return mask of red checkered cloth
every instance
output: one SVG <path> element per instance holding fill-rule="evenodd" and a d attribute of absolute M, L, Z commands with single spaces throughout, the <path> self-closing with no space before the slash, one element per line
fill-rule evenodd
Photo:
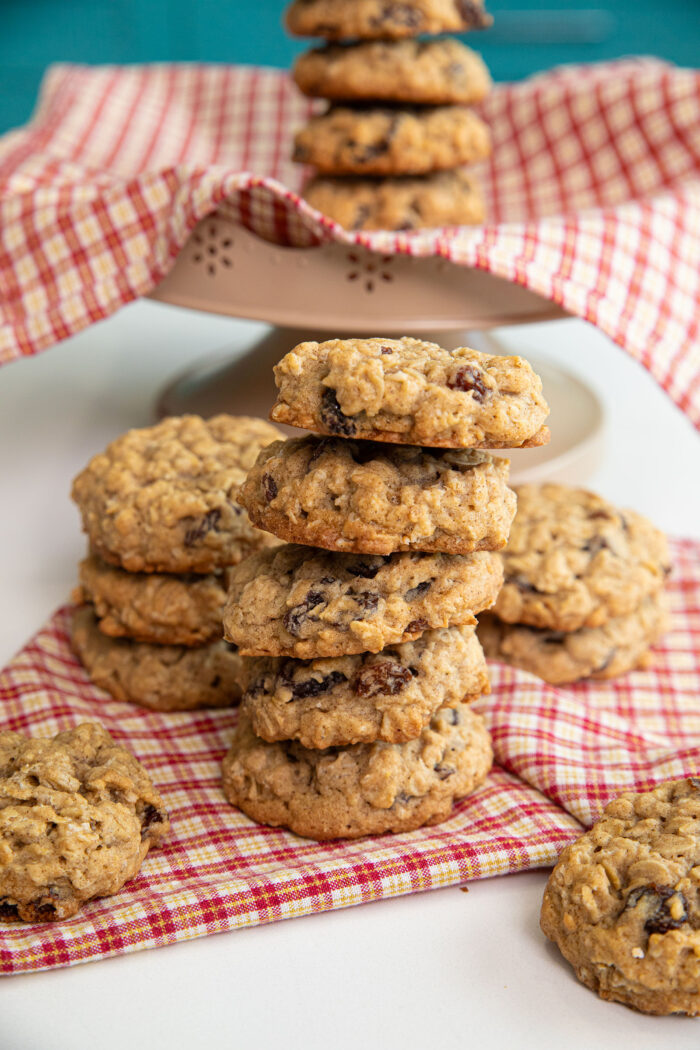
<path fill-rule="evenodd" d="M 450 819 L 437 827 L 355 841 L 321 844 L 253 823 L 226 802 L 220 787 L 220 765 L 237 718 L 235 710 L 158 715 L 113 699 L 91 685 L 70 651 L 67 633 L 70 609 L 61 609 L 0 675 L 1 727 L 46 736 L 88 720 L 98 720 L 143 761 L 171 812 L 172 832 L 162 848 L 151 851 L 139 874 L 112 898 L 89 903 L 72 919 L 58 923 L 0 927 L 0 972 L 14 973 L 68 965 L 234 929 L 460 883 L 470 879 L 549 865 L 618 792 L 700 772 L 700 542 L 673 541 L 674 574 L 671 579 L 672 629 L 655 653 L 652 669 L 633 672 L 610 682 L 589 682 L 566 688 L 552 688 L 530 674 L 492 664 L 492 694 L 476 703 L 492 731 L 497 763 L 484 785 L 456 807 Z"/>
<path fill-rule="evenodd" d="M 220 207 L 259 236 L 292 245 L 311 245 L 328 239 L 393 253 L 442 256 L 462 265 L 480 268 L 531 289 L 598 326 L 640 361 L 700 428 L 700 74 L 648 59 L 564 69 L 495 89 L 480 110 L 493 129 L 494 152 L 483 173 L 490 221 L 480 228 L 393 234 L 348 233 L 298 199 L 301 169 L 289 161 L 292 131 L 306 119 L 310 106 L 284 73 L 244 67 L 168 66 L 121 68 L 54 67 L 45 78 L 36 115 L 28 126 L 0 139 L 0 363 L 40 351 L 152 290 L 166 273 L 197 221 Z"/>

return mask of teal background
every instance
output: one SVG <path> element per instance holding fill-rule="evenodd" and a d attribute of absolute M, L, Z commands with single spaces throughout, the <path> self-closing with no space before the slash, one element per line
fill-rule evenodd
<path fill-rule="evenodd" d="M 0 132 L 25 122 L 32 112 L 43 70 L 52 62 L 109 63 L 138 63 L 152 61 L 199 61 L 260 64 L 284 67 L 309 43 L 287 38 L 280 22 L 285 0 L 0 0 Z M 535 71 L 568 62 L 587 62 L 633 54 L 654 54 L 682 65 L 697 66 L 700 47 L 700 0 L 609 0 L 597 8 L 585 0 L 564 3 L 517 0 L 487 0 L 488 9 L 495 17 L 494 28 L 469 35 L 468 42 L 482 52 L 496 80 L 517 79 Z"/>

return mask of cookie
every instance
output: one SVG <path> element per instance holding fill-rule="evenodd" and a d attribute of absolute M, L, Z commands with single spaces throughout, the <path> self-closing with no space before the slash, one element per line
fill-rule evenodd
<path fill-rule="evenodd" d="M 189 646 L 205 644 L 222 638 L 221 619 L 227 591 L 227 569 L 218 574 L 198 575 L 174 575 L 155 573 L 129 573 L 104 561 L 97 555 L 91 554 L 81 562 L 79 569 L 80 585 L 72 596 L 76 603 L 92 602 L 102 633 L 114 637 L 127 637 L 143 643 Z"/>
<path fill-rule="evenodd" d="M 301 36 L 317 36 L 332 40 L 343 40 L 357 37 L 364 39 L 398 39 L 426 34 L 436 34 L 448 32 L 461 32 L 488 27 L 492 21 L 478 0 L 376 0 L 294 0 L 286 13 L 286 26 L 291 33 Z"/>
<path fill-rule="evenodd" d="M 492 88 L 490 75 L 480 55 L 456 39 L 444 38 L 435 40 L 367 41 L 350 45 L 332 44 L 312 50 L 298 57 L 293 68 L 293 77 L 297 85 L 306 95 L 337 101 L 352 101 L 401 102 L 421 105 L 472 104 L 480 102 Z"/>
<path fill-rule="evenodd" d="M 333 106 L 325 113 L 314 117 L 295 136 L 293 158 L 296 162 L 313 165 L 321 174 L 348 175 L 420 175 L 478 162 L 490 156 L 491 140 L 488 126 L 467 106 L 453 105 L 421 108 L 358 106 Z"/>
<path fill-rule="evenodd" d="M 262 451 L 238 496 L 253 523 L 283 539 L 337 551 L 388 554 L 399 549 L 455 553 L 500 549 L 505 545 L 516 507 L 515 495 L 508 487 L 508 461 L 478 450 L 440 450 L 311 436 L 272 444 Z"/>
<path fill-rule="evenodd" d="M 235 648 L 223 641 L 196 648 L 171 645 L 150 645 L 119 638 L 110 638 L 100 630 L 92 607 L 88 605 L 75 610 L 72 626 L 72 641 L 75 652 L 93 683 L 121 701 L 130 701 L 152 710 L 177 711 L 209 707 L 228 707 L 238 702 L 245 685 L 245 662 Z"/>
<path fill-rule="evenodd" d="M 280 437 L 280 432 L 261 419 L 220 415 L 206 421 L 197 416 L 170 417 L 149 428 L 131 430 L 111 443 L 104 452 L 94 457 L 73 483 L 72 496 L 81 511 L 83 525 L 94 551 L 106 561 L 132 572 L 211 573 L 238 562 L 250 552 L 275 541 L 253 529 L 237 500 L 238 489 L 261 448 Z"/>
<path fill-rule="evenodd" d="M 473 615 L 492 604 L 503 580 L 499 554 L 483 551 L 468 555 L 401 553 L 385 556 L 330 553 L 299 545 L 287 545 L 253 555 L 232 571 L 229 595 L 224 614 L 225 638 L 239 646 L 243 656 L 287 656 L 304 659 L 378 651 L 390 645 L 413 639 L 429 629 L 473 623 Z"/>
<path fill-rule="evenodd" d="M 517 487 L 518 508 L 507 546 L 503 553 L 506 582 L 494 609 L 499 618 L 510 623 L 519 623 L 565 631 L 574 631 L 584 627 L 597 627 L 634 611 L 645 598 L 660 591 L 670 570 L 666 537 L 642 516 L 632 511 L 620 511 L 599 496 L 585 490 L 550 483 Z"/>
<path fill-rule="evenodd" d="M 632 669 L 647 666 L 649 648 L 659 640 L 669 627 L 667 604 L 664 595 L 656 595 L 642 600 L 636 609 L 622 616 L 608 620 L 603 626 L 567 632 L 504 623 L 492 615 L 486 614 L 479 622 L 479 638 L 488 657 L 502 661 L 530 672 L 556 686 L 584 678 L 606 679 L 615 677 Z"/>
<path fill-rule="evenodd" d="M 303 196 L 310 205 L 348 230 L 355 231 L 387 230 L 394 231 L 482 224 L 486 216 L 483 195 L 477 182 L 462 170 L 454 170 L 421 177 L 402 176 L 380 179 L 354 176 L 332 177 L 317 176 L 310 180 L 303 189 Z"/>
<path fill-rule="evenodd" d="M 150 848 L 159 845 L 169 830 L 168 814 L 144 767 L 97 723 L 85 723 L 50 738 L 33 739 L 9 730 L 0 733 L 0 922 L 42 922 L 65 919 L 75 914 L 86 900 L 113 895 L 138 871 Z"/>
<path fill-rule="evenodd" d="M 241 715 L 230 750 L 223 762 L 223 788 L 228 800 L 257 822 L 285 827 L 299 835 L 315 839 L 356 838 L 371 834 L 410 831 L 423 825 L 439 823 L 449 817 L 455 800 L 465 796 L 484 781 L 492 765 L 492 752 L 489 735 L 482 719 L 465 704 L 439 711 L 417 739 L 403 744 L 371 743 L 339 749 L 310 750 L 295 741 L 267 743 L 255 735 L 245 714 Z"/>
<path fill-rule="evenodd" d="M 438 709 L 474 699 L 490 689 L 485 662 L 473 625 L 424 632 L 417 640 L 389 647 L 377 653 L 304 661 L 266 657 L 250 660 L 249 685 L 241 705 L 256 735 L 267 741 L 296 739 L 307 748 L 318 749 L 380 740 L 397 744 L 416 738 Z"/>
<path fill-rule="evenodd" d="M 544 425 L 549 409 L 543 397 L 541 381 L 524 358 L 488 355 L 465 347 L 450 352 L 433 343 L 407 337 L 401 339 L 359 338 L 302 343 L 289 352 L 274 369 L 279 394 L 270 416 L 273 420 L 327 434 L 389 442 L 452 448 L 498 448 L 530 446 L 546 443 L 550 434 Z"/>
<path fill-rule="evenodd" d="M 700 1015 L 700 780 L 692 777 L 638 793 L 625 793 L 607 806 L 602 817 L 590 830 L 564 850 L 549 879 L 542 904 L 541 927 L 575 969 L 578 979 L 604 999 L 616 1001 L 648 1014 L 663 1015 L 673 1013 Z"/>

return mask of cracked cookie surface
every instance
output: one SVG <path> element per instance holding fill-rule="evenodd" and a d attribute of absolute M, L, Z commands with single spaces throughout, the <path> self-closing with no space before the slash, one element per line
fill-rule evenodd
<path fill-rule="evenodd" d="M 505 545 L 516 508 L 515 494 L 508 488 L 508 461 L 479 450 L 445 450 L 310 436 L 276 443 L 263 450 L 241 489 L 239 499 L 254 524 L 285 540 L 339 551 L 387 554 L 401 549 L 455 553 L 500 549 Z"/>
<path fill-rule="evenodd" d="M 138 642 L 153 644 L 195 646 L 221 639 L 223 631 L 221 621 L 227 590 L 227 569 L 217 574 L 200 574 L 180 575 L 153 573 L 130 573 L 104 561 L 97 555 L 89 555 L 79 566 L 80 584 L 73 596 L 75 603 L 92 602 L 101 632 L 112 637 L 126 637 Z"/>
<path fill-rule="evenodd" d="M 74 611 L 71 636 L 73 647 L 92 682 L 109 693 L 117 700 L 130 701 L 153 710 L 175 711 L 209 707 L 227 707 L 237 703 L 245 686 L 246 664 L 234 646 L 221 641 L 194 648 L 174 645 L 154 645 L 135 642 L 125 638 L 111 638 L 100 631 L 92 607 L 88 605 Z"/>
<path fill-rule="evenodd" d="M 479 0 L 353 0 L 352 4 L 344 0 L 294 0 L 286 13 L 286 26 L 292 34 L 303 36 L 319 36 L 331 40 L 342 40 L 354 38 L 369 39 L 375 38 L 394 39 L 447 32 L 461 32 L 489 27 L 492 20 Z"/>
<path fill-rule="evenodd" d="M 409 39 L 401 41 L 365 41 L 350 45 L 332 44 L 312 50 L 298 57 L 294 66 L 293 77 L 298 87 L 309 96 L 341 101 L 368 100 L 432 105 L 447 104 L 474 104 L 481 101 L 490 90 L 491 80 L 488 70 L 480 55 L 456 39 L 420 40 Z"/>
<path fill-rule="evenodd" d="M 243 656 L 288 656 L 303 659 L 381 651 L 385 646 L 411 640 L 427 630 L 474 623 L 474 614 L 492 604 L 503 580 L 499 554 L 481 551 L 467 556 L 406 552 L 388 556 L 341 554 L 292 544 L 253 555 L 232 571 L 229 595 L 224 615 L 225 637 L 239 646 Z"/>
<path fill-rule="evenodd" d="M 261 448 L 280 437 L 279 431 L 262 419 L 221 415 L 205 420 L 193 415 L 167 418 L 152 427 L 131 430 L 110 443 L 103 453 L 96 455 L 73 482 L 72 496 L 81 511 L 83 526 L 92 547 L 104 560 L 132 572 L 211 573 L 239 561 L 251 551 L 275 542 L 252 527 L 237 500 L 238 490 Z"/>
<path fill-rule="evenodd" d="M 610 679 L 635 668 L 645 668 L 649 660 L 649 650 L 669 628 L 669 619 L 665 597 L 661 594 L 645 598 L 632 612 L 610 619 L 602 626 L 566 632 L 501 622 L 495 615 L 486 614 L 480 619 L 478 633 L 487 656 L 533 673 L 551 684 L 558 685 L 577 681 L 584 678 Z"/>
<path fill-rule="evenodd" d="M 420 175 L 482 161 L 489 156 L 491 149 L 490 132 L 485 123 L 468 107 L 459 105 L 411 108 L 407 106 L 392 108 L 358 104 L 354 107 L 335 105 L 323 114 L 314 117 L 296 134 L 293 157 L 296 162 L 313 165 L 320 174 L 347 175 Z"/>
<path fill-rule="evenodd" d="M 452 171 L 443 171 L 419 177 L 399 176 L 380 178 L 353 176 L 315 176 L 304 186 L 303 196 L 310 205 L 349 230 L 377 230 L 406 231 L 414 229 L 483 224 L 486 216 L 483 194 L 476 180 L 460 169 Z"/>
<path fill-rule="evenodd" d="M 310 750 L 295 741 L 267 743 L 255 735 L 246 716 L 242 713 L 231 748 L 223 762 L 223 786 L 227 799 L 254 820 L 273 826 L 283 826 L 302 836 L 321 840 L 406 831 L 447 819 L 456 800 L 468 794 L 485 780 L 493 761 L 490 739 L 482 718 L 463 704 L 439 711 L 417 739 L 404 744 L 370 743 L 338 749 Z"/>
<path fill-rule="evenodd" d="M 271 419 L 325 434 L 407 444 L 456 448 L 505 448 L 537 445 L 548 441 L 548 430 L 544 425 L 549 409 L 542 395 L 542 382 L 524 358 L 488 355 L 465 347 L 450 352 L 435 344 L 408 337 L 400 339 L 352 339 L 301 343 L 286 355 L 274 368 L 278 394 Z"/>
<path fill-rule="evenodd" d="M 576 970 L 577 978 L 605 999 L 613 1000 L 649 1014 L 685 1013 L 696 1017 L 700 1012 L 700 781 L 696 777 L 662 784 L 645 792 L 623 794 L 607 806 L 601 819 L 584 836 L 565 848 L 547 883 L 542 907 L 541 927 Z"/>
<path fill-rule="evenodd" d="M 389 647 L 377 653 L 304 661 L 275 658 L 250 659 L 249 686 L 241 705 L 258 736 L 268 741 L 296 739 L 307 748 L 319 749 L 380 740 L 395 744 L 416 738 L 439 708 L 472 700 L 490 689 L 484 657 L 472 625 L 424 632 L 417 640 Z"/>
<path fill-rule="evenodd" d="M 137 873 L 151 846 L 157 846 L 169 830 L 168 814 L 145 769 L 131 753 L 119 744 L 97 723 L 85 723 L 50 738 L 29 738 L 11 731 L 0 732 L 0 922 L 43 922 L 70 918 L 89 899 L 113 895 Z"/>
<path fill-rule="evenodd" d="M 660 592 L 671 569 L 665 536 L 640 514 L 629 510 L 621 511 L 594 493 L 564 485 L 550 484 L 517 486 L 518 506 L 507 546 L 502 552 L 506 582 L 493 610 L 504 621 L 566 631 L 601 626 L 609 620 L 632 612 L 644 598 Z"/>

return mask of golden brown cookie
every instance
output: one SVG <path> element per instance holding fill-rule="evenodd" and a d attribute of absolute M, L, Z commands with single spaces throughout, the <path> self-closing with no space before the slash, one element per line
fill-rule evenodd
<path fill-rule="evenodd" d="M 357 37 L 363 39 L 398 39 L 426 34 L 437 34 L 447 32 L 461 32 L 489 27 L 492 20 L 485 12 L 481 0 L 294 0 L 286 12 L 286 26 L 292 34 L 303 36 L 319 36 L 331 40 L 343 40 Z"/>
<path fill-rule="evenodd" d="M 255 820 L 273 826 L 284 826 L 302 836 L 316 839 L 357 838 L 365 835 L 407 831 L 448 819 L 455 801 L 467 795 L 484 781 L 492 765 L 491 742 L 482 718 L 463 704 L 439 711 L 417 739 L 403 744 L 373 743 L 338 749 L 310 750 L 295 742 L 268 743 L 255 736 L 246 716 L 242 712 L 231 747 L 223 763 L 223 789 L 229 801 Z"/>
<path fill-rule="evenodd" d="M 480 55 L 456 39 L 442 39 L 387 41 L 381 40 L 363 41 L 349 45 L 333 44 L 314 49 L 297 57 L 292 75 L 298 87 L 307 95 L 338 101 L 383 101 L 425 105 L 458 104 L 470 105 L 481 101 L 491 89 L 491 77 Z"/>
<path fill-rule="evenodd" d="M 542 381 L 523 357 L 496 356 L 461 347 L 451 352 L 433 343 L 407 337 L 400 339 L 356 338 L 299 344 L 274 367 L 278 396 L 270 418 L 325 434 L 381 441 L 450 448 L 507 448 L 538 445 L 547 442 L 549 434 L 544 424 L 550 410 L 542 395 Z"/>
<path fill-rule="evenodd" d="M 237 501 L 238 489 L 261 448 L 280 437 L 280 432 L 261 419 L 220 415 L 208 420 L 193 415 L 167 418 L 154 426 L 129 431 L 109 444 L 73 481 L 72 497 L 81 511 L 83 526 L 93 548 L 105 560 L 132 572 L 211 573 L 238 562 L 250 552 L 274 542 L 254 529 Z"/>
<path fill-rule="evenodd" d="M 484 657 L 472 625 L 424 632 L 417 640 L 389 647 L 376 654 L 363 654 L 307 661 L 273 658 L 250 659 L 249 684 L 242 705 L 256 735 L 268 741 L 296 739 L 307 748 L 317 749 L 380 740 L 397 744 L 416 738 L 440 707 L 451 706 L 477 698 L 490 690 Z"/>
<path fill-rule="evenodd" d="M 116 894 L 138 871 L 150 848 L 159 845 L 170 828 L 165 806 L 141 763 L 96 723 L 85 723 L 50 738 L 29 738 L 11 731 L 0 732 L 0 922 L 43 922 L 70 918 L 87 900 Z"/>
<path fill-rule="evenodd" d="M 153 644 L 196 646 L 220 639 L 222 635 L 222 614 L 227 592 L 227 569 L 217 574 L 192 574 L 130 573 L 104 561 L 98 555 L 92 554 L 81 562 L 79 569 L 80 584 L 73 596 L 75 603 L 93 602 L 101 631 L 112 637 L 126 637 L 135 641 Z"/>
<path fill-rule="evenodd" d="M 400 549 L 456 553 L 499 549 L 505 545 L 516 507 L 515 495 L 508 487 L 508 460 L 477 450 L 445 450 L 310 436 L 270 445 L 262 451 L 238 496 L 253 523 L 284 540 L 340 551 L 387 554 Z"/>
<path fill-rule="evenodd" d="M 700 780 L 694 777 L 661 785 L 640 793 L 625 793 L 610 803 L 594 827 L 564 850 L 547 883 L 541 914 L 541 928 L 573 966 L 579 979 L 604 999 L 616 1001 L 648 1014 L 700 1014 Z"/>
<path fill-rule="evenodd" d="M 209 707 L 228 707 L 239 701 L 246 683 L 246 662 L 234 647 L 222 640 L 195 648 L 171 645 L 154 645 L 135 642 L 124 638 L 110 638 L 99 629 L 93 608 L 88 605 L 74 611 L 72 628 L 72 641 L 74 649 L 92 682 L 109 693 L 117 700 L 130 701 L 154 710 L 175 711 Z"/>
<path fill-rule="evenodd" d="M 421 175 L 479 162 L 487 158 L 491 151 L 491 137 L 487 126 L 469 107 L 458 105 L 427 107 L 356 105 L 335 105 L 323 114 L 314 117 L 296 134 L 293 158 L 296 162 L 313 165 L 321 174 L 386 176 Z"/>
<path fill-rule="evenodd" d="M 493 603 L 502 581 L 501 559 L 496 552 L 479 552 L 468 555 L 401 553 L 386 556 L 341 554 L 298 545 L 286 545 L 250 557 L 231 572 L 231 585 L 224 615 L 225 638 L 237 645 L 244 656 L 288 656 L 303 659 L 376 652 L 388 646 L 416 638 L 426 630 L 473 623 L 475 614 Z"/>

